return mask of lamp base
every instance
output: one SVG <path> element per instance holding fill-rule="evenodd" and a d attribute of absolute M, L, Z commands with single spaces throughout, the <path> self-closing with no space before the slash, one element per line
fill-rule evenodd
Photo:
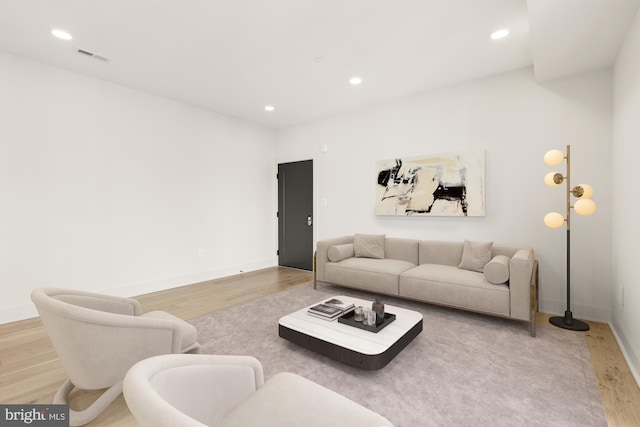
<path fill-rule="evenodd" d="M 590 328 L 588 324 L 582 321 L 573 319 L 572 311 L 565 311 L 564 317 L 558 316 L 550 317 L 549 322 L 555 326 L 565 329 L 576 331 L 588 331 Z"/>

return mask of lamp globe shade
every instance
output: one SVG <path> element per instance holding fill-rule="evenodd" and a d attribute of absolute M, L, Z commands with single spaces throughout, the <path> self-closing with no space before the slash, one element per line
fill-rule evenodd
<path fill-rule="evenodd" d="M 544 178 L 544 181 L 547 186 L 554 187 L 560 185 L 560 184 L 555 182 L 554 180 L 554 176 L 559 173 L 556 172 L 550 172 L 546 174 Z"/>
<path fill-rule="evenodd" d="M 555 212 L 552 212 L 545 215 L 544 220 L 545 225 L 550 228 L 559 228 L 563 226 L 565 220 L 563 215 L 559 213 Z"/>
<path fill-rule="evenodd" d="M 594 192 L 592 187 L 590 185 L 586 184 L 579 184 L 579 188 L 580 186 L 583 190 L 583 192 L 582 196 L 579 197 L 579 199 L 589 199 L 592 197 L 593 193 Z"/>
<path fill-rule="evenodd" d="M 544 161 L 547 165 L 554 166 L 559 164 L 563 161 L 565 157 L 563 152 L 557 149 L 555 149 L 547 152 L 544 156 Z"/>
<path fill-rule="evenodd" d="M 594 213 L 596 209 L 596 204 L 590 199 L 580 199 L 575 203 L 574 208 L 575 212 L 580 215 L 590 215 Z"/>

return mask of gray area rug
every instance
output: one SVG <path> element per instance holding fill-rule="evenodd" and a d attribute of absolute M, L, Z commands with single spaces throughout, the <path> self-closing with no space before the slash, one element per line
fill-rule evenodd
<path fill-rule="evenodd" d="M 607 426 L 606 420 L 587 345 L 581 334 L 554 328 L 538 327 L 536 338 L 532 338 L 525 323 L 388 297 L 383 297 L 383 302 L 419 311 L 424 315 L 423 332 L 383 369 L 376 371 L 365 371 L 347 366 L 286 341 L 278 336 L 278 319 L 291 312 L 333 295 L 348 295 L 372 300 L 374 295 L 344 288 L 322 285 L 315 291 L 309 283 L 300 286 L 192 320 L 198 332 L 198 339 L 203 345 L 203 353 L 249 355 L 256 357 L 263 365 L 266 379 L 279 372 L 294 372 L 338 392 L 386 417 L 397 427 L 444 426 Z M 327 426 L 341 425 L 328 414 Z"/>

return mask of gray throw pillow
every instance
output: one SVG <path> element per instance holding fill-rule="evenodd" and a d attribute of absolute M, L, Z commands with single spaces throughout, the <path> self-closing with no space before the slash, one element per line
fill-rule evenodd
<path fill-rule="evenodd" d="M 495 255 L 491 260 L 484 268 L 484 273 L 485 279 L 491 283 L 496 284 L 503 284 L 508 282 L 510 274 L 509 268 L 510 258 L 504 255 Z"/>
<path fill-rule="evenodd" d="M 354 252 L 354 246 L 352 242 L 347 244 L 335 245 L 330 247 L 327 254 L 330 261 L 337 262 L 347 258 L 354 257 L 355 253 Z"/>
<path fill-rule="evenodd" d="M 459 268 L 483 273 L 485 265 L 491 260 L 491 253 L 493 242 L 476 242 L 465 240 L 464 244 L 463 253 Z"/>
<path fill-rule="evenodd" d="M 385 235 L 355 234 L 353 243 L 355 255 L 357 257 L 384 259 L 384 255 Z"/>

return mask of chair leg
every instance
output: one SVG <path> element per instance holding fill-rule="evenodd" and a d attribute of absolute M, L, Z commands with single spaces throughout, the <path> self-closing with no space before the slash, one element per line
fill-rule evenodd
<path fill-rule="evenodd" d="M 314 290 L 317 289 L 317 254 L 318 253 L 314 252 L 313 263 L 313 288 Z"/>
<path fill-rule="evenodd" d="M 98 397 L 94 403 L 84 410 L 78 411 L 69 408 L 69 426 L 82 426 L 92 421 L 110 405 L 122 392 L 123 382 L 121 381 L 109 388 Z M 68 378 L 57 392 L 53 400 L 53 404 L 63 404 L 68 405 L 68 397 L 75 386 Z"/>
<path fill-rule="evenodd" d="M 536 314 L 539 308 L 539 294 L 538 271 L 538 262 L 534 261 L 532 276 L 530 287 L 530 333 L 531 337 L 536 337 Z"/>

